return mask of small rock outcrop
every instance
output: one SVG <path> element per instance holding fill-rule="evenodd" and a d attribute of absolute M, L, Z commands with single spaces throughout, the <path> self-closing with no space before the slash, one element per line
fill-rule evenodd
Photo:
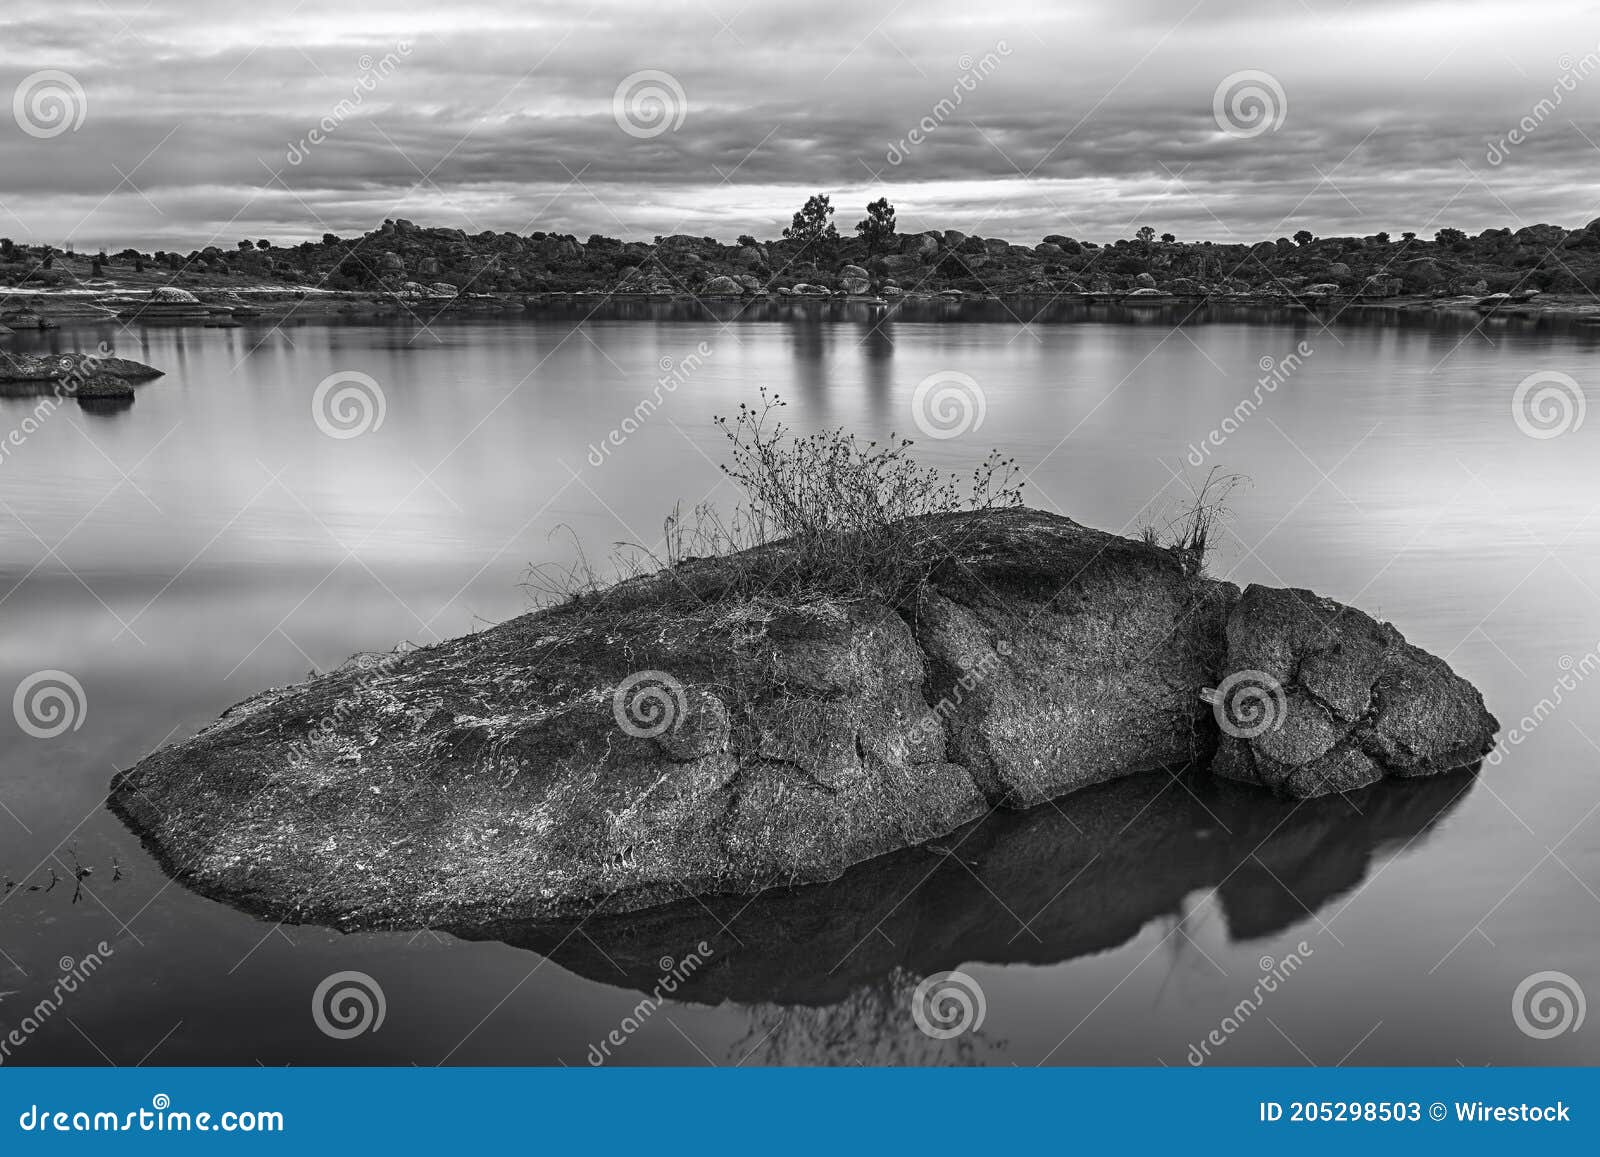
<path fill-rule="evenodd" d="M 1408 643 L 1394 627 L 1311 592 L 1250 586 L 1229 615 L 1223 686 L 1229 689 L 1216 699 L 1223 738 L 1211 767 L 1215 774 L 1303 797 L 1356 790 L 1384 778 L 1425 776 L 1470 764 L 1486 753 L 1496 727 L 1476 690 L 1441 660 Z"/>
<path fill-rule="evenodd" d="M 0 351 L 0 386 L 20 387 L 24 393 L 55 394 L 91 399 L 131 399 L 135 393 L 133 383 L 161 376 L 163 372 L 130 359 L 90 354 L 20 355 Z"/>
<path fill-rule="evenodd" d="M 347 667 L 240 703 L 195 737 L 155 753 L 115 780 L 111 803 L 172 870 L 201 891 L 280 917 L 361 927 L 429 925 L 469 930 L 646 908 L 693 896 L 835 879 L 854 864 L 943 836 L 997 807 L 1024 808 L 1138 771 L 1215 760 L 1217 773 L 1303 797 L 1473 764 L 1497 727 L 1474 689 L 1386 626 L 1306 592 L 1239 588 L 1194 574 L 1192 559 L 1041 512 L 1021 509 L 929 517 L 938 563 L 912 591 L 894 596 L 729 594 L 740 567 L 785 565 L 798 556 L 783 542 L 732 558 L 699 560 L 460 639 Z M 1241 671 L 1283 700 L 1265 727 L 1236 696 Z"/>

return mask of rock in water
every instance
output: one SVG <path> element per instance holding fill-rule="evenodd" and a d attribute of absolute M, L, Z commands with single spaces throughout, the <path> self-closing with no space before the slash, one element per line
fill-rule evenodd
<path fill-rule="evenodd" d="M 109 374 L 102 373 L 77 380 L 75 394 L 79 399 L 132 399 L 136 394 L 131 382 L 124 378 Z"/>
<path fill-rule="evenodd" d="M 1443 661 L 1410 644 L 1389 624 L 1379 623 L 1362 612 L 1305 591 L 1250 586 L 1228 616 L 1225 673 L 1215 703 L 1223 738 L 1211 768 L 1217 774 L 1303 797 L 1360 789 L 1388 775 L 1404 777 L 1428 775 L 1476 762 L 1489 748 L 1499 724 L 1485 709 L 1481 695 Z"/>
<path fill-rule="evenodd" d="M 129 359 L 96 354 L 22 355 L 0 351 L 0 383 L 53 383 L 65 392 L 77 392 L 78 388 L 93 383 L 91 390 L 105 391 L 118 390 L 117 383 L 130 383 L 162 376 L 162 371 Z"/>
<path fill-rule="evenodd" d="M 1179 555 L 1034 510 L 932 516 L 926 528 L 942 562 L 909 598 L 736 594 L 741 567 L 785 565 L 797 552 L 782 542 L 730 559 L 700 560 L 457 640 L 356 665 L 245 701 L 195 737 L 156 753 L 116 779 L 111 802 L 173 871 L 202 891 L 275 916 L 360 927 L 433 925 L 465 930 L 650 907 L 689 896 L 835 879 L 853 864 L 944 835 L 999 806 L 1027 807 L 1091 784 L 1211 755 L 1220 730 L 1202 690 L 1231 691 L 1226 674 L 1261 669 L 1285 689 L 1281 727 L 1241 740 L 1226 732 L 1217 770 L 1303 796 L 1475 762 L 1496 726 L 1469 685 L 1368 617 L 1301 592 L 1264 591 L 1198 577 Z"/>

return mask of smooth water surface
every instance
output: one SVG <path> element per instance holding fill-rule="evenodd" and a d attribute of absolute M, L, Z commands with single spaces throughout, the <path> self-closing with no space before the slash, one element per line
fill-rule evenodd
<path fill-rule="evenodd" d="M 691 306 L 559 309 L 515 320 L 52 332 L 9 339 L 12 349 L 90 349 L 98 340 L 167 371 L 126 407 L 67 405 L 37 419 L 38 398 L 0 397 L 0 430 L 16 431 L 0 460 L 0 693 L 44 670 L 69 672 L 85 691 L 77 729 L 37 739 L 6 715 L 0 738 L 0 970 L 0 1028 L 16 1027 L 69 964 L 107 942 L 105 965 L 7 1056 L 6 1063 L 589 1063 L 592 1045 L 626 1024 L 612 1063 L 976 1061 L 1179 1065 L 1290 952 L 1300 967 L 1211 1051 L 1215 1063 L 1580 1063 L 1600 1060 L 1595 1028 L 1538 1040 L 1517 1028 L 1512 993 L 1532 973 L 1556 969 L 1600 997 L 1600 687 L 1587 683 L 1600 633 L 1600 422 L 1532 438 L 1512 413 L 1516 385 L 1536 370 L 1592 379 L 1598 331 L 1465 318 L 1403 323 L 1296 316 L 1065 311 L 1027 325 L 996 304 L 958 313 L 773 306 L 740 318 Z M 1028 501 L 1114 531 L 1164 519 L 1213 463 L 1249 476 L 1211 569 L 1235 580 L 1309 587 L 1388 619 L 1479 685 L 1502 722 L 1527 733 L 1483 771 L 1297 806 L 1193 777 L 1143 777 L 988 824 L 951 855 L 919 849 L 859 868 L 837 885 L 569 929 L 508 931 L 507 942 L 470 943 L 432 932 L 354 935 L 260 921 L 173 884 L 102 804 L 111 775 L 255 691 L 337 665 L 354 653 L 446 638 L 523 612 L 529 563 L 606 557 L 617 541 L 655 547 L 673 503 L 734 502 L 713 423 L 765 385 L 785 397 L 792 425 L 914 435 L 924 456 L 963 471 L 1000 446 L 1029 473 Z M 945 1044 L 918 1031 L 909 996 L 923 975 L 961 966 L 987 998 L 982 1030 Z M 318 982 L 344 969 L 369 973 L 387 998 L 382 1028 L 348 1040 L 325 1036 L 311 1015 Z M 355 371 L 382 389 L 382 423 L 356 437 L 330 437 L 317 423 L 313 395 L 329 374 Z M 982 391 L 981 425 L 953 438 L 922 435 L 912 409 L 919 381 L 954 371 Z M 662 967 L 706 940 L 711 963 L 660 1009 L 639 1006 Z M 1260 404 L 1223 427 L 1244 397 Z"/>

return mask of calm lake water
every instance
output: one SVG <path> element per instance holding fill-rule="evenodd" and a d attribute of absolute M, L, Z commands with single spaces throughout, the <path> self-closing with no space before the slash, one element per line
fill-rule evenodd
<path fill-rule="evenodd" d="M 105 941 L 113 954 L 5 1063 L 581 1064 L 658 979 L 659 959 L 710 942 L 711 963 L 610 1053 L 622 1064 L 896 1061 L 1177 1065 L 1291 952 L 1300 968 L 1211 1053 L 1215 1064 L 1564 1064 L 1600 1062 L 1600 1031 L 1536 1039 L 1517 1027 L 1512 994 L 1530 974 L 1556 969 L 1600 998 L 1600 685 L 1580 679 L 1600 638 L 1600 420 L 1548 439 L 1528 436 L 1513 416 L 1513 391 L 1530 372 L 1554 371 L 1593 387 L 1600 330 L 1464 318 L 1402 323 L 1206 311 L 1175 327 L 1171 314 L 1060 310 L 1027 326 L 995 304 L 961 312 L 772 306 L 738 319 L 691 306 L 572 308 L 514 320 L 56 332 L 11 339 L 13 349 L 90 349 L 98 340 L 167 371 L 124 409 L 61 408 L 0 459 L 0 693 L 46 668 L 72 674 L 87 703 L 76 730 L 36 739 L 6 716 L 0 739 L 0 900 L 0 1027 L 14 1028 L 72 962 Z M 1479 685 L 1504 726 L 1562 699 L 1482 774 L 1406 784 L 1297 807 L 1254 793 L 1148 776 L 995 822 L 962 845 L 960 861 L 917 850 L 863 867 L 837 885 L 556 932 L 531 928 L 478 944 L 431 932 L 356 935 L 262 922 L 172 884 L 102 803 L 111 775 L 259 689 L 296 680 L 362 651 L 445 638 L 526 610 L 526 566 L 625 541 L 654 545 L 673 502 L 733 502 L 712 417 L 753 399 L 762 384 L 786 397 L 793 426 L 912 434 L 927 458 L 965 470 L 1001 446 L 1029 473 L 1028 501 L 1113 531 L 1161 517 L 1213 462 L 1250 477 L 1212 570 L 1230 579 L 1309 587 L 1385 618 Z M 915 1027 L 908 994 L 925 974 L 960 967 L 982 985 L 987 1013 L 979 1032 L 941 1044 Z M 310 1013 L 318 983 L 345 969 L 369 973 L 387 998 L 382 1028 L 345 1041 L 323 1035 Z M 954 438 L 921 436 L 912 411 L 919 381 L 954 371 L 982 391 L 982 426 Z M 382 424 L 356 437 L 330 437 L 314 418 L 317 385 L 335 372 L 367 374 L 383 392 Z M 622 426 L 671 365 L 687 379 L 628 433 Z M 37 399 L 1 398 L 0 430 L 21 430 Z M 1260 396 L 1258 409 L 1223 431 L 1241 398 Z M 1284 382 L 1258 390 L 1270 358 Z"/>

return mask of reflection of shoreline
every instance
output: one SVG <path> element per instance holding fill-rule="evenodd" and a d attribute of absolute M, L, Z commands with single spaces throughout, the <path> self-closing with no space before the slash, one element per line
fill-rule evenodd
<path fill-rule="evenodd" d="M 1461 331 L 1492 327 L 1494 334 L 1560 334 L 1589 338 L 1600 321 L 1600 305 L 1582 295 L 1546 295 L 1533 304 L 1505 306 L 1485 315 L 1468 299 L 1426 297 L 1352 302 L 1342 299 L 1323 306 L 1276 296 L 1213 300 L 1175 297 L 1144 305 L 1124 304 L 1116 295 L 1066 294 L 953 299 L 932 295 L 884 301 L 794 297 L 764 297 L 745 300 L 690 296 L 575 294 L 399 303 L 370 293 L 328 292 L 304 298 L 278 293 L 250 297 L 249 313 L 232 324 L 247 334 L 313 326 L 392 325 L 403 328 L 457 324 L 613 321 L 757 322 L 813 325 L 824 322 L 994 323 L 1004 325 L 1098 323 L 1195 327 L 1211 324 L 1293 324 L 1315 329 L 1329 323 L 1341 329 L 1380 328 Z M 97 329 L 111 334 L 125 330 L 102 310 L 77 300 L 61 303 L 62 311 L 51 315 L 56 328 L 41 332 L 20 327 L 7 341 L 23 343 L 16 348 L 48 348 L 67 330 Z M 158 323 L 146 317 L 126 326 L 184 331 L 209 329 L 217 319 Z"/>
<path fill-rule="evenodd" d="M 1299 802 L 1271 797 L 1200 775 L 1154 772 L 1079 792 L 1025 813 L 999 813 L 937 844 L 897 853 L 855 868 L 837 882 L 740 897 L 712 897 L 626 917 L 592 918 L 576 936 L 570 926 L 503 927 L 496 938 L 548 955 L 571 971 L 603 983 L 638 989 L 654 981 L 657 958 L 704 939 L 716 949 L 710 965 L 681 990 L 682 1000 L 818 1006 L 835 1004 L 901 970 L 918 977 L 971 962 L 1049 964 L 1112 949 L 1135 937 L 1153 918 L 1181 915 L 1192 892 L 1214 888 L 1232 940 L 1269 936 L 1297 924 L 1330 900 L 1361 885 L 1384 849 L 1419 838 L 1459 801 L 1475 780 L 1471 772 L 1378 784 L 1358 793 Z"/>

